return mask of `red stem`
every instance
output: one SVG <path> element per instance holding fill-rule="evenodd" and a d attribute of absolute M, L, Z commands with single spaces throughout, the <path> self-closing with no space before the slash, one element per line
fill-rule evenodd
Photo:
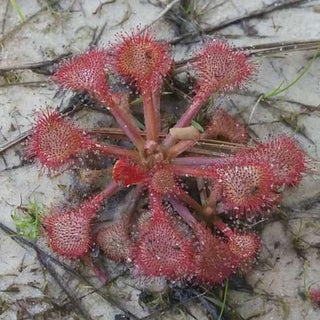
<path fill-rule="evenodd" d="M 227 238 L 232 239 L 234 237 L 234 233 L 231 228 L 226 225 L 223 221 L 217 219 L 213 222 L 216 228 L 217 227 Z"/>
<path fill-rule="evenodd" d="M 191 213 L 187 208 L 177 201 L 172 198 L 171 197 L 169 201 L 177 212 L 190 227 L 193 228 L 193 227 L 197 222 L 193 215 Z"/>
<path fill-rule="evenodd" d="M 170 165 L 170 169 L 175 175 L 182 176 L 190 176 L 204 178 L 212 177 L 213 169 L 214 168 L 202 168 L 200 167 L 196 168 L 188 166 L 178 165 Z"/>
<path fill-rule="evenodd" d="M 167 152 L 167 157 L 170 159 L 176 158 L 178 155 L 189 149 L 194 146 L 194 144 L 198 141 L 196 140 L 182 140 L 184 141 L 180 141 L 171 147 L 169 149 Z"/>
<path fill-rule="evenodd" d="M 120 158 L 123 157 L 133 159 L 137 159 L 137 155 L 135 151 L 126 149 L 118 146 L 109 145 L 105 144 L 101 144 L 97 142 L 92 142 L 90 149 L 92 151 L 97 151 L 103 154 L 112 156 L 116 158 Z"/>
<path fill-rule="evenodd" d="M 160 108 L 161 90 L 161 86 L 160 88 L 153 91 L 152 95 L 152 99 L 155 112 L 155 123 L 157 126 L 158 134 L 160 134 L 161 128 L 161 119 Z"/>
<path fill-rule="evenodd" d="M 139 129 L 135 125 L 132 120 L 131 114 L 124 110 L 116 104 L 115 100 L 110 98 L 111 97 L 107 94 L 101 98 L 101 95 L 98 96 L 99 101 L 105 104 L 108 107 L 106 107 L 114 117 L 121 128 L 128 137 L 137 148 L 138 150 L 142 152 L 145 141 L 142 137 Z"/>
<path fill-rule="evenodd" d="M 172 163 L 176 164 L 174 165 L 185 166 L 213 166 L 218 164 L 225 160 L 225 159 L 200 156 L 198 157 L 183 157 L 174 159 Z"/>
<path fill-rule="evenodd" d="M 115 181 L 111 181 L 107 186 L 98 196 L 100 196 L 104 199 L 111 196 L 117 192 L 120 188 L 120 186 Z"/>
<path fill-rule="evenodd" d="M 87 255 L 81 258 L 83 262 L 84 262 L 89 266 L 96 276 L 103 284 L 107 284 L 109 280 L 109 277 L 107 272 L 103 270 L 102 270 L 95 265 L 92 260 L 88 253 Z"/>
<path fill-rule="evenodd" d="M 142 95 L 144 114 L 145 124 L 146 128 L 147 140 L 150 140 L 157 141 L 159 134 L 159 126 L 156 120 L 156 109 L 154 106 L 152 97 L 152 93 L 151 89 L 142 89 Z"/>
<path fill-rule="evenodd" d="M 101 192 L 99 194 L 95 195 L 83 202 L 79 209 L 80 210 L 84 210 L 84 212 L 87 216 L 87 217 L 91 219 L 94 218 L 98 209 L 104 201 L 107 198 L 111 196 L 115 193 L 120 189 L 120 187 L 116 182 L 112 181 L 111 181 L 105 189 Z"/>
<path fill-rule="evenodd" d="M 184 190 L 180 189 L 177 195 L 178 198 L 189 205 L 195 210 L 198 212 L 202 212 L 203 209 L 202 206 L 187 193 Z"/>
<path fill-rule="evenodd" d="M 174 128 L 180 128 L 188 126 L 200 110 L 207 97 L 203 95 L 196 95 L 194 98 L 192 103 L 175 125 Z M 167 149 L 173 145 L 175 138 L 169 133 L 165 139 L 162 144 L 165 149 Z"/>
<path fill-rule="evenodd" d="M 149 206 L 150 204 L 152 214 L 154 218 L 161 219 L 165 216 L 162 206 L 162 201 L 160 195 L 159 195 L 155 193 L 150 193 L 149 198 Z"/>
<path fill-rule="evenodd" d="M 186 140 L 180 141 L 171 147 L 169 149 L 167 153 L 168 153 L 168 157 L 172 159 L 177 157 L 182 153 L 188 150 L 194 146 L 199 140 L 205 139 L 207 138 L 207 134 L 206 132 L 202 134 L 201 134 L 198 139 L 190 140 Z"/>

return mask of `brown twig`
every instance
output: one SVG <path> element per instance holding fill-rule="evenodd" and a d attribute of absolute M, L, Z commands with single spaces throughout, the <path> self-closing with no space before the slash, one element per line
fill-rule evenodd
<path fill-rule="evenodd" d="M 114 3 L 117 0 L 111 0 L 107 1 L 100 3 L 98 7 L 92 12 L 93 15 L 100 14 L 103 6 L 107 5 L 108 4 Z"/>
<path fill-rule="evenodd" d="M 97 32 L 98 28 L 95 28 L 94 33 L 92 40 L 89 45 L 89 47 L 93 47 L 97 45 L 101 38 L 108 24 L 108 22 L 105 22 L 101 28 L 100 29 L 99 33 L 97 35 Z"/>
<path fill-rule="evenodd" d="M 9 10 L 10 3 L 11 2 L 7 1 L 3 17 L 1 27 L 1 35 L 3 35 L 5 31 L 5 27 L 7 19 L 8 10 Z"/>
<path fill-rule="evenodd" d="M 296 5 L 301 4 L 309 0 L 296 0 L 279 2 L 278 0 L 260 9 L 255 10 L 244 14 L 240 17 L 238 16 L 234 18 L 226 20 L 219 24 L 214 26 L 210 26 L 201 30 L 201 33 L 211 33 L 217 31 L 234 24 L 242 21 L 251 19 L 259 17 L 272 12 L 290 7 Z M 169 41 L 170 44 L 176 44 L 181 41 L 189 37 L 199 36 L 200 32 L 198 30 L 186 33 L 178 37 L 174 38 Z"/>

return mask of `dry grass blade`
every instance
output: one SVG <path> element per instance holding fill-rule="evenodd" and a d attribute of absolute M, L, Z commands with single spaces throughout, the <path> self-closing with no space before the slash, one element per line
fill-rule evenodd
<path fill-rule="evenodd" d="M 234 151 L 244 148 L 245 146 L 241 144 L 230 142 L 218 140 L 210 139 L 201 139 L 195 144 L 200 148 L 191 148 L 188 152 L 212 155 L 209 150 L 217 148 L 219 149 L 223 149 L 227 150 Z M 117 138 L 118 139 L 127 139 L 125 135 L 121 129 L 113 128 L 103 128 L 95 129 L 97 128 L 85 130 L 87 131 L 87 133 L 94 135 L 98 135 Z M 165 134 L 160 135 L 160 139 L 165 139 Z M 142 131 L 142 135 L 146 135 L 146 133 Z"/>
<path fill-rule="evenodd" d="M 38 16 L 38 15 L 47 10 L 47 8 L 42 8 L 29 17 L 24 21 L 14 28 L 7 33 L 1 38 L 0 39 L 0 45 L 3 46 L 6 40 L 7 40 L 13 37 L 17 32 L 21 30 L 21 28 Z"/>
<path fill-rule="evenodd" d="M 209 139 L 202 139 L 195 144 L 201 148 L 192 148 L 189 152 L 200 154 L 216 155 L 220 154 L 209 150 L 217 148 L 219 149 L 223 149 L 231 151 L 235 151 L 244 148 L 245 146 L 241 144 L 224 141 Z M 102 128 L 96 129 L 90 129 L 86 130 L 87 134 L 106 136 L 106 137 L 115 138 L 122 140 L 127 140 L 126 136 L 121 129 L 115 128 Z M 31 130 L 29 130 L 7 142 L 0 147 L 0 154 L 3 153 L 12 147 L 26 139 L 31 133 Z M 165 139 L 165 134 L 161 135 L 160 134 L 160 138 Z M 142 131 L 142 135 L 146 135 L 146 133 Z"/>
<path fill-rule="evenodd" d="M 174 0 L 172 1 L 171 1 L 157 17 L 156 19 L 155 19 L 144 28 L 143 27 L 142 32 L 148 27 L 150 27 L 156 23 L 158 21 L 169 11 L 173 8 L 173 6 L 180 2 L 182 0 Z"/>
<path fill-rule="evenodd" d="M 26 139 L 30 134 L 31 132 L 31 130 L 24 132 L 18 136 L 7 142 L 0 147 L 0 154 L 4 152 L 12 147 Z"/>
<path fill-rule="evenodd" d="M 316 40 L 303 41 L 283 42 L 277 42 L 273 43 L 261 44 L 253 46 L 242 47 L 238 47 L 239 49 L 246 50 L 250 51 L 250 55 L 263 55 L 272 53 L 285 52 L 290 52 L 310 50 L 314 50 L 320 47 L 320 39 Z M 67 51 L 67 53 L 61 55 L 54 59 L 21 65 L 14 66 L 2 68 L 0 68 L 0 76 L 8 72 L 16 70 L 30 70 L 36 73 L 44 74 L 49 75 L 47 68 L 52 66 L 58 63 L 65 58 L 70 57 L 71 53 Z M 175 63 L 177 69 L 178 68 L 184 66 L 188 62 L 192 62 L 192 59 L 184 59 L 186 60 L 181 60 Z M 99 41 L 100 32 L 97 38 Z M 96 38 L 93 43 L 96 44 Z"/>
<path fill-rule="evenodd" d="M 70 101 L 66 107 L 62 110 L 59 112 L 64 116 L 69 116 L 73 114 L 82 109 L 83 105 L 83 102 L 84 98 L 80 95 L 76 94 Z M 6 151 L 7 150 L 19 143 L 23 142 L 25 139 L 29 137 L 32 132 L 32 130 L 28 130 L 24 132 L 23 132 L 16 137 L 8 141 L 7 142 L 0 146 L 0 155 Z M 57 111 L 59 111 L 58 109 L 57 107 Z"/>
<path fill-rule="evenodd" d="M 147 320 L 160 319 L 162 315 L 164 315 L 166 312 L 171 311 L 177 308 L 184 306 L 189 303 L 200 298 L 200 297 L 205 295 L 205 293 L 200 293 L 202 294 L 192 296 L 188 299 L 186 299 L 183 301 L 173 304 L 169 306 L 165 307 L 158 311 L 156 311 L 147 316 L 140 319 L 141 320 Z"/>
<path fill-rule="evenodd" d="M 62 290 L 66 295 L 71 303 L 73 309 L 76 313 L 81 315 L 84 319 L 92 320 L 92 319 L 88 313 L 82 306 L 78 301 L 78 299 L 73 296 L 71 292 L 64 284 L 63 280 L 60 275 L 56 272 L 55 268 L 51 260 L 46 256 L 41 253 L 38 252 L 37 255 L 39 260 L 41 264 L 50 274 L 57 283 Z"/>
<path fill-rule="evenodd" d="M 249 55 L 260 56 L 266 55 L 274 53 L 282 53 L 302 51 L 315 50 L 319 49 L 320 43 L 320 39 L 315 40 L 301 41 L 278 42 L 263 44 L 255 45 L 253 46 L 235 47 L 240 50 L 247 50 Z M 175 64 L 176 66 L 175 71 L 176 75 L 177 73 L 185 71 L 185 67 L 188 63 L 192 63 L 194 61 L 193 57 L 188 59 L 184 59 L 176 62 Z"/>
<path fill-rule="evenodd" d="M 47 60 L 38 62 L 21 65 L 8 67 L 4 68 L 0 68 L 0 75 L 4 75 L 7 71 L 8 72 L 16 70 L 30 70 L 36 73 L 40 73 L 43 74 L 44 72 L 43 68 L 47 68 L 52 66 L 57 63 L 58 63 L 63 59 L 68 57 L 72 54 L 69 52 L 64 54 L 60 55 L 56 58 L 51 60 Z M 47 69 L 46 72 L 48 73 Z"/>
<path fill-rule="evenodd" d="M 92 319 L 83 308 L 79 304 L 77 301 L 66 288 L 63 283 L 59 276 L 52 265 L 52 260 L 56 263 L 61 267 L 70 272 L 70 267 L 64 264 L 59 262 L 48 254 L 34 243 L 20 236 L 15 232 L 0 222 L 0 229 L 8 235 L 15 241 L 21 245 L 26 246 L 35 250 L 39 259 L 40 263 L 47 269 L 64 292 L 72 303 L 73 307 L 76 312 L 81 314 L 85 319 Z"/>
<path fill-rule="evenodd" d="M 45 81 L 31 81 L 29 82 L 21 82 L 5 84 L 4 85 L 0 85 L 0 88 L 11 87 L 19 86 L 22 87 L 22 86 L 29 87 L 43 87 L 47 86 L 47 82 Z"/>
<path fill-rule="evenodd" d="M 69 266 L 49 254 L 34 243 L 22 237 L 11 229 L 0 222 L 0 229 L 18 243 L 22 246 L 28 247 L 34 250 L 42 258 L 44 262 L 48 260 L 52 262 L 49 263 L 54 263 L 83 283 L 93 288 L 95 293 L 96 293 L 106 301 L 114 306 L 122 312 L 126 314 L 134 320 L 138 320 L 140 319 L 123 307 L 113 298 L 105 294 L 101 289 L 102 288 L 97 288 L 88 280 Z"/>
<path fill-rule="evenodd" d="M 286 52 L 291 52 L 311 50 L 315 50 L 319 48 L 320 44 L 320 39 L 315 39 L 317 40 L 300 41 L 284 42 L 279 42 L 263 44 L 252 46 L 245 47 L 241 47 L 241 49 L 250 51 L 250 55 L 264 55 L 273 53 Z"/>

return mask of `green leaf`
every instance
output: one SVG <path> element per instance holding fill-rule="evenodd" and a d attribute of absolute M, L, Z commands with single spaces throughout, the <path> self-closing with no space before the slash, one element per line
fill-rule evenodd
<path fill-rule="evenodd" d="M 199 132 L 203 133 L 205 131 L 203 127 L 197 122 L 193 120 L 192 119 L 191 124 L 192 126 L 196 128 Z"/>

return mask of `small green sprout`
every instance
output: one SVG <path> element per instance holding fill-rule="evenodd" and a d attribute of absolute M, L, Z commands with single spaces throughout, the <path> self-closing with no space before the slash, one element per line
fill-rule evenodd
<path fill-rule="evenodd" d="M 39 206 L 37 202 L 34 200 L 30 201 L 27 207 L 20 206 L 13 210 L 11 214 L 12 219 L 20 235 L 26 238 L 34 241 L 38 239 L 39 234 L 40 218 L 44 213 L 45 209 L 43 205 Z M 21 215 L 16 212 L 16 209 L 20 209 L 22 211 Z"/>
<path fill-rule="evenodd" d="M 10 2 L 14 10 L 18 15 L 22 23 L 23 23 L 27 20 L 26 19 L 23 14 L 21 10 L 20 9 L 20 8 L 15 0 L 10 0 Z"/>
<path fill-rule="evenodd" d="M 226 305 L 227 296 L 229 283 L 228 278 L 227 281 L 226 281 L 223 295 L 223 299 L 218 320 L 221 320 L 225 309 Z"/>
<path fill-rule="evenodd" d="M 281 82 L 277 88 L 266 94 L 263 94 L 262 97 L 261 101 L 265 101 L 266 100 L 274 97 L 284 92 L 295 85 L 310 69 L 317 57 L 320 49 L 318 49 L 315 53 L 312 58 L 302 70 L 297 74 L 296 78 L 295 78 L 287 84 L 285 85 L 284 81 Z"/>
<path fill-rule="evenodd" d="M 249 124 L 250 124 L 254 113 L 256 109 L 260 102 L 265 102 L 269 100 L 286 91 L 295 85 L 304 75 L 308 73 L 313 64 L 318 56 L 320 51 L 320 47 L 315 53 L 312 58 L 302 70 L 297 74 L 296 78 L 295 78 L 287 84 L 283 81 L 274 89 L 268 93 L 264 94 L 261 94 L 253 107 L 249 116 L 248 123 Z"/>

